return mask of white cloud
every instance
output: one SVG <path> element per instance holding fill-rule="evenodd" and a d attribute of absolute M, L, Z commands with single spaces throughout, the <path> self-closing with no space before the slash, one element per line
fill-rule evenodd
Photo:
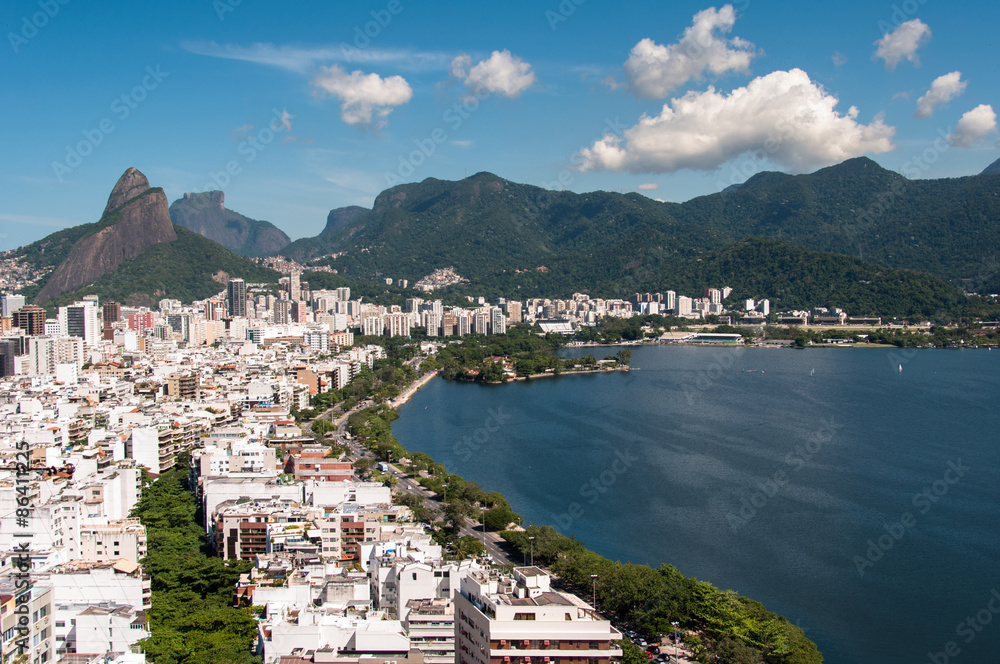
<path fill-rule="evenodd" d="M 471 57 L 466 54 L 459 55 L 452 60 L 450 71 L 452 77 L 460 80 L 473 91 L 485 91 L 491 93 L 497 93 L 510 98 L 516 98 L 534 83 L 535 76 L 529 63 L 505 49 L 501 51 L 493 51 L 489 59 L 481 61 L 473 66 Z"/>
<path fill-rule="evenodd" d="M 757 151 L 766 158 L 795 172 L 803 172 L 818 166 L 834 164 L 855 156 L 892 150 L 895 128 L 884 124 L 880 116 L 867 125 L 857 122 L 858 110 L 852 106 L 844 116 L 836 112 L 837 98 L 827 93 L 801 69 L 779 71 L 754 79 L 745 87 L 737 89 L 727 96 L 710 88 L 704 92 L 691 91 L 665 105 L 658 117 L 643 116 L 637 125 L 625 130 L 621 136 L 610 134 L 576 154 L 575 159 L 582 171 L 601 169 L 639 173 L 671 172 L 683 169 L 704 170 L 713 169 L 744 152 Z"/>
<path fill-rule="evenodd" d="M 628 86 L 638 97 L 648 99 L 663 98 L 691 79 L 698 78 L 707 70 L 717 75 L 732 71 L 744 72 L 748 70 L 751 59 L 757 54 L 754 45 L 739 38 L 728 40 L 723 36 L 731 31 L 737 17 L 732 5 L 726 5 L 717 11 L 714 7 L 698 12 L 693 18 L 693 24 L 686 28 L 678 43 L 662 46 L 647 38 L 643 39 L 632 48 L 624 69 Z"/>
<path fill-rule="evenodd" d="M 877 48 L 872 59 L 881 58 L 885 60 L 885 66 L 887 70 L 894 70 L 901 60 L 906 59 L 915 65 L 919 65 L 918 48 L 926 43 L 931 38 L 931 29 L 919 19 L 912 19 L 901 24 L 893 31 L 886 34 L 874 43 Z"/>
<path fill-rule="evenodd" d="M 182 48 L 191 53 L 216 58 L 246 61 L 305 74 L 322 63 L 339 62 L 354 64 L 381 65 L 390 64 L 400 69 L 410 71 L 421 71 L 447 68 L 448 56 L 442 53 L 418 51 L 403 49 L 383 49 L 371 47 L 360 49 L 345 44 L 310 47 L 304 47 L 256 43 L 249 46 L 241 46 L 237 44 L 221 44 L 210 42 L 182 42 Z"/>
<path fill-rule="evenodd" d="M 327 67 L 321 67 L 309 82 L 319 90 L 335 96 L 341 101 L 341 117 L 346 124 L 367 126 L 374 124 L 379 127 L 384 125 L 387 117 L 394 107 L 408 102 L 412 96 L 412 90 L 405 79 L 397 75 L 383 78 L 374 73 L 365 74 L 358 69 L 348 74 L 338 64 Z"/>
<path fill-rule="evenodd" d="M 982 104 L 962 115 L 953 134 L 948 135 L 947 139 L 949 143 L 957 147 L 967 148 L 973 145 L 988 134 L 997 132 L 997 117 L 991 105 Z"/>
<path fill-rule="evenodd" d="M 848 61 L 847 57 L 838 51 L 834 53 L 832 57 L 832 61 L 835 67 L 839 68 L 844 65 Z"/>
<path fill-rule="evenodd" d="M 961 81 L 961 71 L 955 71 L 939 77 L 933 81 L 928 91 L 917 100 L 917 109 L 914 114 L 914 118 L 926 118 L 932 115 L 938 105 L 949 101 L 964 92 L 967 86 L 967 81 Z"/>
<path fill-rule="evenodd" d="M 644 183 L 638 185 L 638 189 L 645 191 L 654 190 L 658 189 L 658 183 Z"/>
<path fill-rule="evenodd" d="M 466 54 L 461 54 L 453 59 L 450 66 L 450 75 L 454 78 L 462 80 L 468 76 L 468 72 L 472 65 L 472 60 L 470 55 Z"/>

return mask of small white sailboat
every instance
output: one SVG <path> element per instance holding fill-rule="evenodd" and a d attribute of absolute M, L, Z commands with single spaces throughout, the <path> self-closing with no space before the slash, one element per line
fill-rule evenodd
<path fill-rule="evenodd" d="M 815 374 L 815 369 L 813 368 L 810 373 L 810 376 L 814 376 Z"/>
<path fill-rule="evenodd" d="M 898 369 L 899 373 L 902 373 L 903 368 L 901 363 L 899 365 Z"/>

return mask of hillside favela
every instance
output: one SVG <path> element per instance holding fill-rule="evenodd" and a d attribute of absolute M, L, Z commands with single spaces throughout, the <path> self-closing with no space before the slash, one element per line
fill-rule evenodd
<path fill-rule="evenodd" d="M 0 78 L 10 92 L 0 213 L 0 654 L 2 664 L 992 664 L 1000 651 L 1000 447 L 1000 142 L 994 38 L 1000 7 L 958 7 L 919 0 L 794 6 L 561 0 L 493 5 L 378 0 L 357 3 L 208 1 L 171 6 L 14 0 L 2 9 L 8 50 Z"/>

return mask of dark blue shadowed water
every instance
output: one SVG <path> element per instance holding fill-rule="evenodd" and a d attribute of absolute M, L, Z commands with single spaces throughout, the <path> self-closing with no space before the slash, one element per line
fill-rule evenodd
<path fill-rule="evenodd" d="M 803 628 L 831 663 L 904 664 L 927 662 L 954 641 L 952 662 L 1000 662 L 1000 617 L 990 610 L 991 592 L 1000 589 L 1000 452 L 997 441 L 997 408 L 1000 403 L 1000 352 L 929 350 L 906 355 L 884 349 L 767 349 L 650 347 L 633 349 L 634 372 L 549 379 L 491 387 L 433 381 L 402 408 L 393 431 L 407 449 L 427 452 L 454 472 L 504 494 L 529 523 L 552 524 L 608 558 L 653 564 L 671 563 L 687 574 L 756 599 Z M 616 349 L 579 350 L 602 357 Z"/>

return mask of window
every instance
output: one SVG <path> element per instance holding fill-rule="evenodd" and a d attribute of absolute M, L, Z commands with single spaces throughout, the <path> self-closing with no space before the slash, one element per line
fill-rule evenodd
<path fill-rule="evenodd" d="M 531 621 L 535 620 L 535 613 L 515 613 L 514 618 L 515 621 L 520 620 Z"/>

